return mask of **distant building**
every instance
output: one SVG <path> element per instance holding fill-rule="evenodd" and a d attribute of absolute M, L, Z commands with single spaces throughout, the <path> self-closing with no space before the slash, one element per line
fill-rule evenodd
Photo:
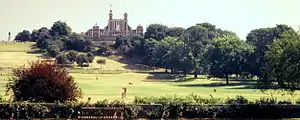
<path fill-rule="evenodd" d="M 96 24 L 84 34 L 87 37 L 91 39 L 92 39 L 96 46 L 104 42 L 111 44 L 113 44 L 115 41 L 117 36 L 120 35 L 143 35 L 143 27 L 140 25 L 138 25 L 136 29 L 132 29 L 128 24 L 128 14 L 126 13 L 124 13 L 124 18 L 122 19 L 113 19 L 113 16 L 111 8 L 110 10 L 109 17 L 107 26 L 104 27 L 104 29 L 100 29 L 98 25 Z"/>

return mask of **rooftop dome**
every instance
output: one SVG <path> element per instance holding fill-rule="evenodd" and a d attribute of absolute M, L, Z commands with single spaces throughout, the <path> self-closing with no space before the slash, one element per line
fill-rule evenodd
<path fill-rule="evenodd" d="M 99 25 L 98 27 L 97 23 L 92 27 L 95 28 L 99 28 Z"/>

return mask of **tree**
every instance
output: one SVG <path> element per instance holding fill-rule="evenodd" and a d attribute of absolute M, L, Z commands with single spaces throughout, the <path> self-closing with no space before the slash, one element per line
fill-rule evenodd
<path fill-rule="evenodd" d="M 268 28 L 261 28 L 250 31 L 246 38 L 247 38 L 247 42 L 254 46 L 255 46 L 255 50 L 253 54 L 253 55 L 250 56 L 249 60 L 249 64 L 253 64 L 250 66 L 254 66 L 250 69 L 253 70 L 250 72 L 254 75 L 257 75 L 258 77 L 262 77 L 262 73 L 261 72 L 264 65 L 267 62 L 265 58 L 266 51 L 268 51 L 268 46 L 272 43 L 274 39 L 278 38 L 278 39 L 282 38 L 282 34 L 287 31 L 290 31 L 296 33 L 294 29 L 286 25 L 276 25 L 276 27 Z"/>
<path fill-rule="evenodd" d="M 134 36 L 130 36 L 128 37 L 131 45 L 132 46 L 131 49 L 132 49 L 130 54 L 136 54 L 134 55 L 144 56 L 144 52 L 143 54 L 145 41 L 146 40 L 142 39 L 144 38 L 138 35 L 132 35 Z"/>
<path fill-rule="evenodd" d="M 37 61 L 39 62 L 33 62 L 29 63 L 29 67 L 22 66 L 13 70 L 13 74 L 10 80 L 6 85 L 6 93 L 12 91 L 14 100 L 19 101 L 42 102 L 48 102 L 52 103 L 58 101 L 63 102 L 72 101 L 76 101 L 83 95 L 81 90 L 77 84 L 74 80 L 65 69 L 53 67 L 53 65 Z"/>
<path fill-rule="evenodd" d="M 85 63 L 86 64 L 88 65 L 89 61 L 89 59 L 87 55 L 85 54 L 81 54 L 76 57 L 76 62 L 79 66 L 84 67 Z"/>
<path fill-rule="evenodd" d="M 38 37 L 38 33 L 39 35 L 38 30 L 33 30 L 30 36 L 31 36 L 30 42 L 31 41 L 32 42 L 36 42 L 36 40 L 37 40 L 39 36 Z"/>
<path fill-rule="evenodd" d="M 50 32 L 52 36 L 58 35 L 59 36 L 67 36 L 71 34 L 71 28 L 64 22 L 60 21 L 56 21 L 51 28 L 51 31 Z"/>
<path fill-rule="evenodd" d="M 112 55 L 112 51 L 108 44 L 106 43 L 102 43 L 104 44 L 100 44 L 99 49 L 95 52 L 99 55 L 102 55 L 107 56 Z"/>
<path fill-rule="evenodd" d="M 181 27 L 174 27 L 172 28 L 168 28 L 166 32 L 166 36 L 175 37 L 179 37 L 183 35 L 185 29 Z"/>
<path fill-rule="evenodd" d="M 264 88 L 281 88 L 294 91 L 295 90 L 300 88 L 300 64 L 299 66 L 300 58 L 300 48 L 299 50 L 300 44 L 300 35 L 296 33 L 292 30 L 290 30 L 285 32 L 285 33 L 281 35 L 281 38 L 275 39 L 273 41 L 269 47 L 269 51 L 266 52 L 266 56 L 267 62 L 264 68 L 263 69 L 263 76 L 264 76 L 260 81 L 262 84 Z"/>
<path fill-rule="evenodd" d="M 165 52 L 166 54 L 166 50 L 162 51 L 158 50 L 161 49 L 163 49 L 163 47 L 157 47 L 159 42 L 159 41 L 156 40 L 152 38 L 145 40 L 144 51 L 145 54 L 144 59 L 145 64 L 151 65 L 152 66 L 161 67 L 160 62 L 159 64 L 160 57 L 162 57 L 162 54 L 163 56 Z M 160 53 L 158 52 L 156 51 L 160 51 Z M 157 59 L 158 57 L 159 59 Z M 158 48 L 160 49 L 157 49 Z"/>
<path fill-rule="evenodd" d="M 36 43 L 38 48 L 43 49 L 47 49 L 52 39 L 52 36 L 50 34 L 49 29 L 45 28 L 47 27 L 43 27 L 41 28 L 37 31 L 37 35 L 35 36 L 37 36 Z"/>
<path fill-rule="evenodd" d="M 95 57 L 93 54 L 94 53 L 88 52 L 87 55 L 89 63 L 92 63 Z"/>
<path fill-rule="evenodd" d="M 83 51 L 86 52 L 91 52 L 95 50 L 95 46 L 92 40 L 90 39 L 86 39 L 83 44 Z"/>
<path fill-rule="evenodd" d="M 160 58 L 156 58 L 159 59 L 161 59 L 162 63 L 162 66 L 166 68 L 171 69 L 172 73 L 178 73 L 180 72 L 184 74 L 185 75 L 191 71 L 192 65 L 192 61 L 189 60 L 187 56 L 188 56 L 187 47 L 183 41 L 183 40 L 177 37 L 166 37 L 161 41 L 158 43 L 162 45 L 163 47 L 164 45 L 167 52 Z M 157 51 L 155 52 L 159 52 L 161 51 Z"/>
<path fill-rule="evenodd" d="M 129 40 L 128 36 L 126 36 L 120 35 L 116 37 L 116 41 L 114 46 L 116 47 L 114 48 L 118 48 L 123 45 L 131 45 L 131 44 Z"/>
<path fill-rule="evenodd" d="M 16 41 L 25 42 L 26 41 L 30 41 L 31 37 L 31 35 L 29 31 L 28 30 L 24 30 L 21 32 L 19 32 L 15 38 Z"/>
<path fill-rule="evenodd" d="M 70 50 L 74 50 L 84 52 L 85 44 L 84 46 L 85 40 L 85 39 L 83 35 L 75 33 L 72 33 L 66 41 L 65 44 L 66 42 L 66 48 Z"/>
<path fill-rule="evenodd" d="M 148 26 L 146 30 L 144 38 L 147 39 L 152 38 L 156 40 L 162 40 L 166 35 L 167 27 L 161 24 L 152 24 Z"/>
<path fill-rule="evenodd" d="M 76 58 L 78 54 L 79 53 L 73 50 L 72 50 L 68 52 L 66 56 L 67 56 L 68 60 L 73 63 L 74 62 L 76 61 Z"/>
<path fill-rule="evenodd" d="M 104 59 L 98 59 L 96 62 L 99 64 L 106 64 L 106 60 Z"/>
<path fill-rule="evenodd" d="M 58 64 L 70 64 L 70 62 L 67 56 L 68 55 L 62 54 L 56 57 L 56 59 Z"/>
<path fill-rule="evenodd" d="M 195 25 L 206 28 L 208 33 L 208 39 L 212 39 L 211 40 L 219 36 L 219 33 L 217 32 L 219 32 L 215 25 L 212 24 L 207 22 L 203 22 L 205 23 L 199 23 Z"/>
<path fill-rule="evenodd" d="M 60 53 L 60 51 L 58 47 L 56 46 L 58 45 L 51 45 L 47 50 L 49 55 L 52 57 L 55 57 L 59 55 Z"/>
<path fill-rule="evenodd" d="M 241 74 L 243 70 L 243 68 L 242 67 L 246 59 L 246 58 L 243 57 L 247 54 L 249 54 L 253 51 L 253 47 L 241 40 L 235 36 L 226 36 L 215 39 L 212 43 L 212 46 L 207 53 L 208 55 L 207 54 L 208 61 L 210 65 L 210 70 L 209 74 L 212 75 L 219 77 L 226 78 L 226 84 L 229 84 L 229 78 L 228 80 L 229 75 L 234 74 Z"/>
<path fill-rule="evenodd" d="M 188 48 L 189 55 L 188 56 L 191 61 L 193 61 L 193 64 L 194 78 L 197 78 L 198 72 L 199 69 L 204 60 L 203 58 L 203 54 L 206 52 L 211 41 L 209 38 L 209 33 L 207 28 L 202 27 L 198 25 L 190 27 L 185 31 L 184 41 Z"/>

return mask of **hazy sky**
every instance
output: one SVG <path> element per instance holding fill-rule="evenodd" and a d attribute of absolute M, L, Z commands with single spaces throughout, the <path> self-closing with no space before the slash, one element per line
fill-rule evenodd
<path fill-rule="evenodd" d="M 100 27 L 102 28 L 107 25 L 109 6 L 112 5 L 113 17 L 116 18 L 123 18 L 123 13 L 127 12 L 128 14 L 129 25 L 134 29 L 139 23 L 145 28 L 152 23 L 159 23 L 170 26 L 180 26 L 185 28 L 197 24 L 195 23 L 207 22 L 214 24 L 219 28 L 230 30 L 237 33 L 243 40 L 252 29 L 264 27 L 271 27 L 277 24 L 287 24 L 296 28 L 300 25 L 300 0 L 0 0 L 0 40 L 8 40 L 8 32 L 12 32 L 12 39 L 20 31 L 24 29 L 31 30 L 40 28 L 44 26 L 49 28 L 56 21 L 61 20 L 67 22 L 71 27 L 74 32 L 85 32 L 97 22 Z"/>

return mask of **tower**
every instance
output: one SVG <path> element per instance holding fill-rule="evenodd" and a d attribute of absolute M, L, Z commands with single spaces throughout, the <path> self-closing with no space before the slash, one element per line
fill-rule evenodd
<path fill-rule="evenodd" d="M 112 5 L 110 5 L 110 11 L 109 16 L 109 20 L 112 20 L 113 15 L 112 12 L 112 8 L 111 10 Z"/>

